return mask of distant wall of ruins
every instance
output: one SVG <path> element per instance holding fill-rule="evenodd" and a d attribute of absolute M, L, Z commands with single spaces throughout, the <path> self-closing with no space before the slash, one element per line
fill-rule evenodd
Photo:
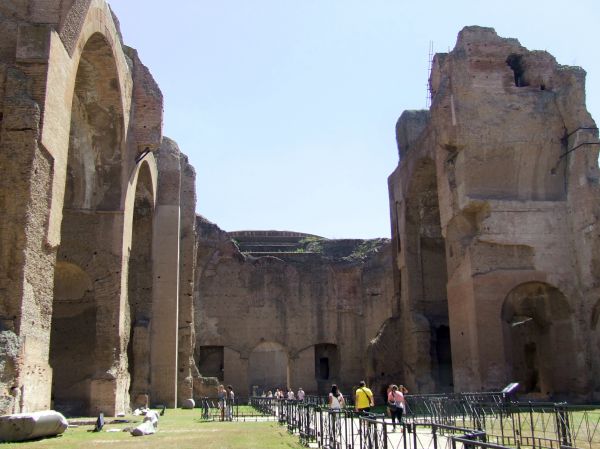
<path fill-rule="evenodd" d="M 389 244 L 384 241 L 336 240 L 313 238 L 311 246 L 294 251 L 289 247 L 295 236 L 290 233 L 256 231 L 258 241 L 262 237 L 263 243 L 240 241 L 240 247 L 254 252 L 242 253 L 231 238 L 244 239 L 237 233 L 228 234 L 200 217 L 197 225 L 198 243 L 197 285 L 195 294 L 196 334 L 196 359 L 201 375 L 218 377 L 227 384 L 232 384 L 239 394 L 248 395 L 256 385 L 258 392 L 290 387 L 296 390 L 299 386 L 309 393 L 328 393 L 332 383 L 338 383 L 346 395 L 367 373 L 367 351 L 370 340 L 374 338 L 385 320 L 392 314 L 394 303 Z"/>

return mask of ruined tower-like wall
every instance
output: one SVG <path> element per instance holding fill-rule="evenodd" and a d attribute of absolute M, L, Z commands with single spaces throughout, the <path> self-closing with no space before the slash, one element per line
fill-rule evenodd
<path fill-rule="evenodd" d="M 598 279 L 595 267 L 599 252 L 592 234 L 598 227 L 598 132 L 585 106 L 585 73 L 580 68 L 561 66 L 546 52 L 525 50 L 515 39 L 502 39 L 490 28 L 468 27 L 462 30 L 452 53 L 435 55 L 430 81 L 433 102 L 428 115 L 403 114 L 397 127 L 400 156 L 399 166 L 389 179 L 390 203 L 401 315 L 405 321 L 405 375 L 413 389 L 430 391 L 436 388 L 420 385 L 418 380 L 435 372 L 433 349 L 445 351 L 438 343 L 444 335 L 419 331 L 440 317 L 445 301 L 451 349 L 452 387 L 458 391 L 499 389 L 512 380 L 521 382 L 523 392 L 544 397 L 587 397 L 598 388 L 594 383 L 598 346 L 584 343 L 598 340 L 593 331 Z M 429 350 L 431 355 L 428 361 L 419 356 Z"/>

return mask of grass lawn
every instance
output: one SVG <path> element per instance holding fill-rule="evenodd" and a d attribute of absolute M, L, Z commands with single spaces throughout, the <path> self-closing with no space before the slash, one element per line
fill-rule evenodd
<path fill-rule="evenodd" d="M 259 448 L 264 449 L 285 448 L 302 449 L 298 437 L 288 434 L 285 427 L 273 422 L 205 422 L 200 419 L 200 410 L 194 410 L 167 410 L 164 416 L 160 418 L 158 432 L 154 435 L 134 437 L 127 432 L 105 432 L 111 429 L 122 429 L 126 427 L 134 427 L 142 421 L 141 417 L 126 417 L 133 422 L 118 424 L 107 424 L 101 433 L 88 432 L 94 425 L 87 425 L 68 429 L 62 436 L 34 441 L 17 443 L 0 443 L 0 448 L 38 449 L 71 449 L 82 448 L 86 449 L 101 448 L 127 449 L 133 448 L 156 449 L 160 448 L 175 449 L 224 449 Z"/>

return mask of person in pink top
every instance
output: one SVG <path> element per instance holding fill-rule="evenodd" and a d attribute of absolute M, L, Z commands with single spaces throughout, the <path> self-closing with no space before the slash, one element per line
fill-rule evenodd
<path fill-rule="evenodd" d="M 398 386 L 393 384 L 391 390 L 388 394 L 388 398 L 387 399 L 388 405 L 392 419 L 393 431 L 397 430 L 396 429 L 396 420 L 398 421 L 398 425 L 402 425 L 402 418 L 405 406 L 405 399 L 403 393 L 399 391 Z"/>

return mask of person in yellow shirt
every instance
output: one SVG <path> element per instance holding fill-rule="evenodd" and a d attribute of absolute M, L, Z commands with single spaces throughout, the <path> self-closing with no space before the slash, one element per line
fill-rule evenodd
<path fill-rule="evenodd" d="M 355 411 L 365 413 L 370 412 L 370 408 L 374 405 L 373 393 L 366 385 L 364 381 L 361 381 L 358 388 L 355 393 Z"/>

